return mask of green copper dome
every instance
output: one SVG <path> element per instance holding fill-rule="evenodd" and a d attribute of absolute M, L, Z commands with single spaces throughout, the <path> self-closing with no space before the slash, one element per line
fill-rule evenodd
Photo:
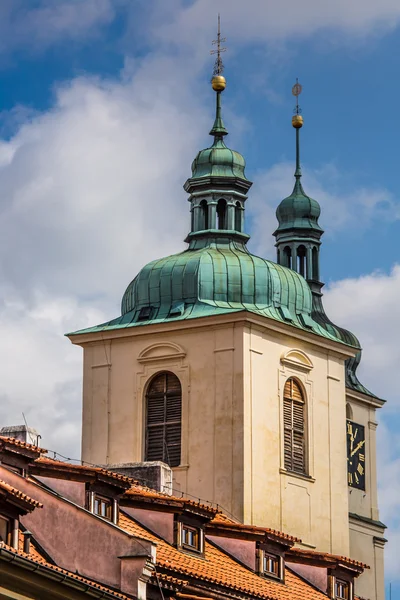
<path fill-rule="evenodd" d="M 245 246 L 249 238 L 244 229 L 245 204 L 251 183 L 244 175 L 245 161 L 241 154 L 231 150 L 224 144 L 224 137 L 227 133 L 221 116 L 221 91 L 217 90 L 216 117 L 210 134 L 215 137 L 211 147 L 199 152 L 192 165 L 192 176 L 183 187 L 188 192 L 191 209 L 191 230 L 186 239 L 190 245 L 185 251 L 153 261 L 144 266 L 128 286 L 123 296 L 120 316 L 108 322 L 76 333 L 90 333 L 113 329 L 148 326 L 156 323 L 169 322 L 246 311 L 316 334 L 328 339 L 342 342 L 335 331 L 331 332 L 312 318 L 312 294 L 305 278 L 291 269 L 251 254 Z"/>
<path fill-rule="evenodd" d="M 277 231 L 282 231 L 290 229 L 313 229 L 322 232 L 322 228 L 319 226 L 318 221 L 321 211 L 319 203 L 317 201 L 306 195 L 301 184 L 300 180 L 296 178 L 296 182 L 292 193 L 280 203 L 276 211 L 276 216 L 278 220 L 279 224 Z"/>
<path fill-rule="evenodd" d="M 273 319 L 335 341 L 343 341 L 311 318 L 312 296 L 307 282 L 294 271 L 249 253 L 244 244 L 220 233 L 220 238 L 217 234 L 201 239 L 193 240 L 189 248 L 183 252 L 153 261 L 144 266 L 127 288 L 122 299 L 121 316 L 111 321 L 76 333 L 88 333 L 132 327 L 246 311 Z"/>
<path fill-rule="evenodd" d="M 221 236 L 202 242 L 198 241 L 194 247 L 181 253 L 154 261 L 145 266 L 129 285 L 123 297 L 121 311 L 123 315 L 147 306 L 154 307 L 154 318 L 165 318 L 169 315 L 174 303 L 181 302 L 187 306 L 201 303 L 212 307 L 257 310 L 282 306 L 287 307 L 296 321 L 298 313 L 310 313 L 312 306 L 311 292 L 305 280 L 296 273 L 269 261 L 250 254 L 244 245 Z"/>
<path fill-rule="evenodd" d="M 245 160 L 241 154 L 228 148 L 225 144 L 222 137 L 216 137 L 214 142 L 211 147 L 200 151 L 197 155 L 192 164 L 192 179 L 196 179 L 204 177 L 233 177 L 246 179 L 244 171 L 245 169 Z"/>
<path fill-rule="evenodd" d="M 214 136 L 214 142 L 211 147 L 201 150 L 197 155 L 192 164 L 192 180 L 207 177 L 228 177 L 240 178 L 246 180 L 245 173 L 245 159 L 241 154 L 228 148 L 225 143 L 223 137 L 228 134 L 223 121 L 221 111 L 221 93 L 216 93 L 216 116 L 210 135 Z"/>

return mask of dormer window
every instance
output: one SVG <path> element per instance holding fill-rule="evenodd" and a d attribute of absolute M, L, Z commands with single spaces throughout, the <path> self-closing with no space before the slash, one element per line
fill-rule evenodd
<path fill-rule="evenodd" d="M 259 574 L 263 576 L 277 579 L 282 581 L 283 577 L 284 569 L 283 556 L 280 554 L 270 550 L 268 547 L 263 549 L 259 549 Z"/>
<path fill-rule="evenodd" d="M 140 309 L 137 321 L 143 321 L 150 320 L 152 316 L 153 312 L 153 307 L 151 306 L 145 306 Z"/>
<path fill-rule="evenodd" d="M 119 512 L 118 500 L 96 491 L 87 490 L 87 507 L 89 511 L 95 515 L 112 522 L 116 524 L 118 521 L 118 510 Z"/>
<path fill-rule="evenodd" d="M 272 575 L 279 578 L 280 564 L 280 558 L 274 555 L 270 554 L 264 552 L 263 561 L 263 569 L 264 573 Z"/>
<path fill-rule="evenodd" d="M 113 508 L 113 504 L 112 500 L 96 494 L 94 494 L 94 498 L 93 513 L 104 518 L 108 520 L 112 520 Z"/>
<path fill-rule="evenodd" d="M 350 583 L 339 579 L 335 579 L 335 600 L 351 600 L 350 591 Z"/>
<path fill-rule="evenodd" d="M 200 551 L 200 529 L 198 528 L 192 527 L 182 524 L 181 539 L 181 546 L 196 551 Z"/>
<path fill-rule="evenodd" d="M 334 570 L 330 572 L 328 593 L 329 597 L 333 600 L 353 600 L 354 596 L 353 589 L 353 583 L 351 577 L 348 577 L 346 573 L 341 570 L 340 569 L 338 573 Z"/>
<path fill-rule="evenodd" d="M 177 526 L 177 546 L 182 549 L 190 552 L 199 553 L 203 553 L 204 549 L 204 532 L 203 527 L 199 526 L 195 524 L 178 521 Z"/>

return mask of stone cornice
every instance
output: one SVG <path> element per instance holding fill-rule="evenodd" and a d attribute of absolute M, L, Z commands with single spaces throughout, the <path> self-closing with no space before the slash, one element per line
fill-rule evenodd
<path fill-rule="evenodd" d="M 78 334 L 66 335 L 73 344 L 80 345 L 103 342 L 107 340 L 123 340 L 130 337 L 153 335 L 157 333 L 165 333 L 180 331 L 189 331 L 201 328 L 218 328 L 233 324 L 251 325 L 262 331 L 267 330 L 299 340 L 320 348 L 342 358 L 348 358 L 354 356 L 357 350 L 333 340 L 329 340 L 318 335 L 266 317 L 245 311 L 239 311 L 232 314 L 223 314 L 184 320 L 158 323 L 153 323 L 146 325 Z"/>
<path fill-rule="evenodd" d="M 354 402 L 364 406 L 367 405 L 374 408 L 380 408 L 384 406 L 386 402 L 386 400 L 364 394 L 351 389 L 346 387 L 346 397 Z"/>

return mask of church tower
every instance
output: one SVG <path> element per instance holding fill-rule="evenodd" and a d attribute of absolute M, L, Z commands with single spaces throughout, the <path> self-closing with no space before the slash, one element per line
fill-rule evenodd
<path fill-rule="evenodd" d="M 365 573 L 358 583 L 358 595 L 367 598 L 383 598 L 384 583 L 383 578 L 383 550 L 385 542 L 384 534 L 385 526 L 379 519 L 377 490 L 376 455 L 376 410 L 384 405 L 384 401 L 373 394 L 358 379 L 356 372 L 361 360 L 361 344 L 353 333 L 334 324 L 327 316 L 322 301 L 322 292 L 323 284 L 320 275 L 320 248 L 323 231 L 317 222 L 321 212 L 319 203 L 305 194 L 301 181 L 300 148 L 300 130 L 303 125 L 303 119 L 300 113 L 298 97 L 302 90 L 298 80 L 291 91 L 296 98 L 296 107 L 292 122 L 296 135 L 296 157 L 295 184 L 292 194 L 281 202 L 277 209 L 276 214 L 279 225 L 275 232 L 277 252 L 277 262 L 296 271 L 306 278 L 312 292 L 313 307 L 312 312 L 313 320 L 347 344 L 359 349 L 355 355 L 345 361 L 347 457 L 347 472 L 349 496 L 349 514 L 350 548 L 351 555 L 363 561 L 371 566 L 371 571 Z M 370 591 L 375 590 L 375 597 Z"/>
<path fill-rule="evenodd" d="M 378 521 L 376 503 L 374 412 L 380 401 L 363 388 L 354 374 L 361 350 L 355 337 L 330 323 L 322 308 L 319 268 L 320 229 L 318 203 L 305 196 L 301 183 L 299 126 L 301 115 L 295 117 L 297 153 L 295 191 L 278 207 L 278 263 L 251 254 L 246 246 L 250 236 L 245 232 L 245 210 L 251 183 L 246 177 L 244 156 L 228 147 L 222 113 L 222 96 L 227 85 L 222 73 L 219 33 L 212 87 L 215 98 L 215 115 L 210 146 L 198 153 L 192 164 L 192 174 L 183 186 L 189 197 L 191 220 L 185 251 L 153 261 L 143 267 L 127 287 L 122 300 L 121 315 L 107 323 L 69 334 L 70 340 L 84 349 L 82 459 L 91 463 L 110 465 L 162 460 L 172 468 L 174 489 L 217 504 L 240 521 L 284 531 L 301 539 L 302 547 L 348 556 L 367 562 L 362 539 L 378 540 Z M 355 448 L 362 449 L 361 424 L 369 435 L 364 457 L 366 464 L 364 492 L 354 488 L 348 496 L 348 443 L 352 459 Z M 384 596 L 369 592 L 363 596 L 376 600 Z M 346 436 L 352 422 L 352 438 Z M 383 542 L 371 541 L 375 549 Z M 350 372 L 356 383 L 350 384 Z"/>

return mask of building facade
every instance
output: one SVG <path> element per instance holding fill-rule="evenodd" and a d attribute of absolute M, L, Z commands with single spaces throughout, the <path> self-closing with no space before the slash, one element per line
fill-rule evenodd
<path fill-rule="evenodd" d="M 323 308 L 319 265 L 322 230 L 319 224 L 320 204 L 306 195 L 301 182 L 300 141 L 302 118 L 298 113 L 292 120 L 296 135 L 296 166 L 294 191 L 278 205 L 276 237 L 277 263 L 252 255 L 246 246 L 250 236 L 245 231 L 245 209 L 251 182 L 246 178 L 244 157 L 226 146 L 221 100 L 226 81 L 218 71 L 212 81 L 217 100 L 211 147 L 199 152 L 192 164 L 192 174 L 183 187 L 189 196 L 191 224 L 186 251 L 148 263 L 129 285 L 122 300 L 121 316 L 107 323 L 68 335 L 73 343 L 84 348 L 82 460 L 95 464 L 118 465 L 159 460 L 172 466 L 174 489 L 219 505 L 241 523 L 282 530 L 301 539 L 298 548 L 352 557 L 371 566 L 356 582 L 356 592 L 365 599 L 382 600 L 384 596 L 383 573 L 384 525 L 379 521 L 376 473 L 376 410 L 384 403 L 361 384 L 356 374 L 362 351 L 356 336 L 330 322 Z"/>

